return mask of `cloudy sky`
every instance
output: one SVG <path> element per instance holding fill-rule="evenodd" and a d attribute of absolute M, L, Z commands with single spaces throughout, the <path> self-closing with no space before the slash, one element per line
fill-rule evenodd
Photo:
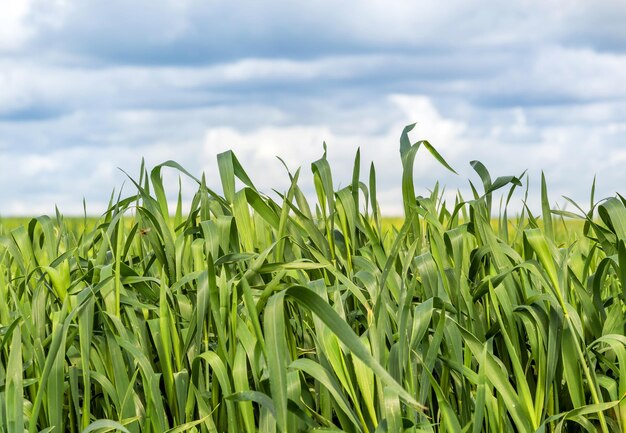
<path fill-rule="evenodd" d="M 585 203 L 595 174 L 599 197 L 626 191 L 626 9 L 625 1 L 525 0 L 514 2 L 489 1 L 346 1 L 342 2 L 147 0 L 13 0 L 0 2 L 0 215 L 28 215 L 53 212 L 55 203 L 66 214 L 81 214 L 83 197 L 91 214 L 102 210 L 113 188 L 119 189 L 125 178 L 118 167 L 136 176 L 143 156 L 149 166 L 172 158 L 197 175 L 204 171 L 213 188 L 220 190 L 215 155 L 232 148 L 259 187 L 266 191 L 286 189 L 289 180 L 276 156 L 281 156 L 292 170 L 300 166 L 309 174 L 309 163 L 321 156 L 325 140 L 337 185 L 349 182 L 355 150 L 361 148 L 364 173 L 372 160 L 376 163 L 381 205 L 387 214 L 401 213 L 399 135 L 405 124 L 417 122 L 412 139 L 428 139 L 460 174 L 456 176 L 446 172 L 426 154 L 419 155 L 415 173 L 419 191 L 432 187 L 436 180 L 465 192 L 468 179 L 476 180 L 468 161 L 479 159 L 496 175 L 518 174 L 528 168 L 531 190 L 537 194 L 541 170 L 545 170 L 554 204 L 563 203 L 562 194 Z M 174 175 L 165 179 L 177 183 Z"/>

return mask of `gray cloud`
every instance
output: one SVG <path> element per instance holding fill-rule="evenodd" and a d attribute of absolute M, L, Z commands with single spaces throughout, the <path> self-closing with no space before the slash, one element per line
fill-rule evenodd
<path fill-rule="evenodd" d="M 419 121 L 415 138 L 428 138 L 462 174 L 451 177 L 427 157 L 420 158 L 416 170 L 417 180 L 424 190 L 440 179 L 451 187 L 467 189 L 467 178 L 474 176 L 467 161 L 479 158 L 498 174 L 518 174 L 527 168 L 535 182 L 542 168 L 546 171 L 555 200 L 562 193 L 584 201 L 594 174 L 599 174 L 599 194 L 611 194 L 626 182 L 620 167 L 626 159 L 626 93 L 622 78 L 626 65 L 626 33 L 619 24 L 626 19 L 626 8 L 619 2 L 524 2 L 509 4 L 488 0 L 477 2 L 390 2 L 297 4 L 292 2 L 202 2 L 198 1 L 124 2 L 23 0 L 0 8 L 0 214 L 51 212 L 55 202 L 67 213 L 81 213 L 83 195 L 92 211 L 102 210 L 112 189 L 125 181 L 117 166 L 133 173 L 144 156 L 150 165 L 174 158 L 196 173 L 204 171 L 219 190 L 214 154 L 228 148 L 235 149 L 253 178 L 266 190 L 286 187 L 287 178 L 274 155 L 281 155 L 292 167 L 305 166 L 321 155 L 321 141 L 329 143 L 329 156 L 337 169 L 337 182 L 347 183 L 356 147 L 362 147 L 363 162 L 376 161 L 381 201 L 390 214 L 400 211 L 398 136 L 404 124 Z"/>
<path fill-rule="evenodd" d="M 30 0 L 33 4 L 22 20 L 30 29 L 30 48 L 52 53 L 81 56 L 95 63 L 162 65 L 201 64 L 219 64 L 243 58 L 273 58 L 306 59 L 343 55 L 387 53 L 404 54 L 425 53 L 446 54 L 446 50 L 461 49 L 478 52 L 498 47 L 525 48 L 546 44 L 563 44 L 602 51 L 623 52 L 626 33 L 622 24 L 626 16 L 626 6 L 618 0 L 591 3 L 583 1 L 532 1 L 513 3 L 484 0 L 470 3 L 458 0 L 443 3 L 431 0 L 417 3 L 402 1 L 343 2 L 339 4 L 325 0 L 312 3 L 297 3 L 282 0 L 262 3 L 252 1 L 228 2 L 207 2 L 196 0 L 150 2 L 146 0 L 127 2 L 116 0 L 105 2 L 89 0 L 79 2 Z"/>

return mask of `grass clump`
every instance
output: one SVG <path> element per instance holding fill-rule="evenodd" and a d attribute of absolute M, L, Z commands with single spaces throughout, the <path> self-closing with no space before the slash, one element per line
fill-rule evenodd
<path fill-rule="evenodd" d="M 95 224 L 71 229 L 60 216 L 35 218 L 0 236 L 0 432 L 60 432 L 119 431 L 130 432 L 290 432 L 308 431 L 379 432 L 624 431 L 626 427 L 626 346 L 624 309 L 626 280 L 626 208 L 621 197 L 606 199 L 577 214 L 550 210 L 547 189 L 542 181 L 542 211 L 536 216 L 527 207 L 513 220 L 505 208 L 497 219 L 492 218 L 492 199 L 496 190 L 504 190 L 507 204 L 522 181 L 513 175 L 492 180 L 482 163 L 473 163 L 483 186 L 472 185 L 473 197 L 446 204 L 436 186 L 428 197 L 414 197 L 413 162 L 420 147 L 451 169 L 427 141 L 409 142 L 410 125 L 401 136 L 405 219 L 385 227 L 377 205 L 375 171 L 372 165 L 366 182 L 361 181 L 360 158 L 357 152 L 351 185 L 336 191 L 326 156 L 312 163 L 317 203 L 309 203 L 298 184 L 299 171 L 289 174 L 292 186 L 275 201 L 258 191 L 231 151 L 217 156 L 223 191 L 220 195 L 172 161 L 140 173 L 135 195 L 116 201 Z M 179 198 L 176 214 L 170 215 L 160 172 L 167 166 L 195 179 L 199 187 L 186 213 Z M 571 232 L 564 218 L 576 218 L 580 228 Z"/>

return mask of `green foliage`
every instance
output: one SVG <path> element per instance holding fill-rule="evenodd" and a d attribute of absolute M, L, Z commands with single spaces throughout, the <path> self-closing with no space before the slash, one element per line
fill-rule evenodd
<path fill-rule="evenodd" d="M 547 185 L 542 175 L 540 218 L 527 209 L 510 219 L 505 208 L 522 182 L 518 176 L 502 176 L 493 180 L 483 163 L 471 162 L 481 181 L 468 200 L 460 195 L 450 207 L 437 185 L 427 197 L 414 197 L 413 164 L 420 147 L 452 171 L 441 155 L 426 140 L 411 144 L 408 126 L 401 136 L 404 219 L 381 219 L 376 197 L 376 174 L 372 165 L 366 183 L 360 180 L 360 153 L 356 157 L 351 184 L 336 191 L 326 153 L 311 165 L 317 202 L 309 203 L 299 185 L 299 172 L 289 174 L 292 186 L 275 200 L 257 190 L 232 151 L 217 156 L 223 196 L 170 161 L 148 171 L 143 166 L 133 196 L 115 201 L 98 221 L 43 217 L 0 226 L 0 432 L 285 432 L 495 432 L 626 431 L 626 318 L 626 202 L 621 196 L 603 200 L 576 214 L 550 209 Z M 199 187 L 184 218 L 180 197 L 175 215 L 169 213 L 161 170 L 172 169 L 196 181 Z M 495 191 L 505 191 L 500 216 L 493 218 Z"/>

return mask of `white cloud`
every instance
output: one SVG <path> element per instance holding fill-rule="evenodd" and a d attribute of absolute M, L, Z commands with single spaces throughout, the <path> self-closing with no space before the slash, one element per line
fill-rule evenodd
<path fill-rule="evenodd" d="M 94 212 L 103 210 L 112 188 L 121 186 L 125 178 L 117 166 L 134 176 L 143 156 L 150 166 L 173 158 L 198 176 L 204 170 L 211 188 L 221 190 L 215 157 L 220 152 L 233 149 L 252 179 L 263 192 L 288 188 L 288 176 L 275 156 L 281 156 L 292 171 L 301 165 L 303 188 L 313 196 L 309 164 L 322 155 L 322 142 L 326 140 L 336 188 L 350 181 L 355 150 L 360 146 L 362 155 L 362 178 L 366 179 L 370 160 L 375 162 L 379 186 L 379 200 L 386 214 L 401 214 L 401 171 L 398 140 L 403 126 L 416 120 L 419 124 L 411 135 L 413 140 L 427 138 L 461 175 L 454 176 L 441 167 L 422 149 L 418 154 L 415 170 L 416 191 L 422 195 L 438 180 L 448 186 L 449 196 L 458 187 L 467 195 L 467 178 L 477 179 L 467 161 L 478 158 L 489 168 L 493 176 L 518 174 L 528 167 L 536 191 L 540 168 L 546 169 L 553 201 L 562 201 L 559 197 L 563 194 L 585 202 L 592 176 L 598 173 L 598 196 L 613 194 L 611 188 L 624 183 L 623 172 L 617 168 L 625 157 L 612 144 L 626 138 L 626 122 L 615 122 L 607 127 L 602 124 L 573 127 L 568 124 L 568 110 L 562 125 L 533 123 L 533 109 L 515 108 L 501 113 L 497 121 L 491 122 L 491 133 L 476 134 L 466 122 L 443 115 L 428 96 L 420 95 L 394 94 L 368 114 L 374 119 L 379 115 L 390 115 L 395 120 L 384 127 L 373 130 L 361 129 L 358 121 L 361 111 L 349 113 L 348 120 L 338 125 L 324 124 L 273 126 L 257 126 L 246 130 L 230 127 L 208 127 L 201 121 L 177 112 L 131 111 L 105 115 L 97 129 L 92 126 L 98 116 L 76 115 L 63 119 L 65 130 L 74 131 L 76 141 L 82 136 L 106 145 L 98 147 L 77 142 L 66 148 L 45 147 L 32 151 L 10 147 L 2 153 L 11 164 L 0 170 L 0 184 L 11 184 L 16 188 L 3 190 L 1 214 L 52 212 L 54 203 L 59 204 L 62 211 L 71 214 L 82 213 L 82 197 L 86 197 L 89 211 Z M 176 172 L 167 169 L 166 179 L 172 194 L 177 191 Z M 185 185 L 186 199 L 195 191 L 188 181 Z M 607 107 L 597 107 L 594 112 L 607 112 Z M 576 118 L 582 115 L 574 109 L 570 116 Z M 130 183 L 126 182 L 126 193 L 132 193 Z M 520 201 L 513 208 L 519 209 Z"/>
<path fill-rule="evenodd" d="M 264 127 L 248 132 L 240 132 L 232 128 L 217 128 L 208 131 L 205 140 L 205 160 L 211 164 L 205 168 L 208 172 L 213 164 L 212 157 L 219 152 L 232 149 L 254 181 L 258 178 L 257 187 L 265 191 L 286 189 L 289 185 L 288 178 L 276 156 L 281 156 L 292 172 L 302 166 L 302 179 L 311 192 L 310 163 L 322 156 L 322 142 L 326 141 L 328 148 L 328 158 L 331 164 L 335 187 L 344 186 L 350 183 L 356 149 L 361 148 L 362 178 L 366 180 L 370 162 L 374 160 L 381 189 L 379 200 L 383 209 L 389 214 L 400 214 L 402 209 L 401 191 L 398 187 L 401 183 L 401 167 L 399 151 L 399 135 L 405 125 L 417 120 L 419 124 L 411 135 L 414 141 L 426 138 L 448 159 L 456 160 L 463 155 L 467 144 L 463 136 L 465 125 L 460 122 L 445 118 L 439 112 L 428 97 L 420 95 L 397 95 L 390 96 L 380 111 L 389 110 L 395 114 L 395 121 L 377 134 L 362 132 L 355 128 L 350 131 L 341 131 L 327 125 L 276 127 Z M 423 150 L 418 153 L 416 165 L 416 181 L 421 183 L 421 191 L 433 186 L 437 176 L 451 179 L 432 157 Z"/>
<path fill-rule="evenodd" d="M 15 50 L 27 40 L 32 33 L 31 29 L 29 29 L 24 21 L 30 9 L 31 4 L 30 0 L 13 0 L 0 3 L 0 52 L 3 50 Z"/>
<path fill-rule="evenodd" d="M 530 0 L 511 4 L 487 0 L 471 4 L 458 0 L 450 2 L 321 2 L 306 4 L 283 1 L 267 4 L 247 1 L 236 4 L 195 0 L 154 2 L 38 0 L 13 0 L 0 5 L 0 213 L 34 212 L 57 201 L 67 212 L 81 211 L 83 194 L 95 210 L 105 202 L 112 187 L 123 181 L 115 166 L 134 171 L 143 155 L 152 164 L 174 158 L 197 174 L 204 168 L 215 186 L 219 186 L 214 157 L 217 152 L 233 147 L 251 175 L 264 190 L 286 188 L 287 177 L 274 155 L 281 155 L 293 169 L 302 164 L 305 181 L 310 162 L 322 155 L 321 141 L 327 141 L 337 185 L 349 182 L 355 148 L 361 147 L 364 174 L 371 159 L 377 163 L 380 200 L 392 214 L 400 210 L 398 137 L 406 123 L 418 122 L 412 138 L 427 138 L 460 173 L 460 177 L 450 176 L 421 150 L 416 163 L 416 182 L 423 191 L 440 178 L 452 188 L 465 187 L 466 178 L 474 175 L 467 161 L 480 158 L 496 175 L 517 174 L 527 167 L 535 181 L 541 168 L 546 170 L 553 195 L 585 196 L 594 173 L 599 173 L 599 195 L 626 182 L 620 166 L 625 157 L 621 148 L 626 140 L 626 93 L 622 78 L 626 65 L 626 6 L 618 0 L 598 3 Z"/>
<path fill-rule="evenodd" d="M 120 185 L 124 177 L 115 167 L 124 168 L 132 175 L 143 156 L 149 166 L 173 158 L 196 174 L 204 170 L 211 186 L 221 191 L 215 158 L 218 153 L 232 148 L 260 190 L 270 193 L 273 188 L 279 190 L 288 188 L 288 177 L 276 156 L 283 158 L 292 172 L 301 165 L 304 188 L 311 192 L 310 163 L 322 156 L 322 142 L 327 141 L 336 188 L 350 181 L 354 156 L 357 148 L 361 148 L 363 173 L 367 172 L 369 161 L 375 161 L 382 188 L 381 203 L 390 213 L 398 213 L 402 207 L 398 196 L 387 193 L 386 188 L 393 189 L 399 182 L 400 165 L 398 142 L 400 130 L 415 116 L 423 118 L 428 127 L 438 131 L 432 144 L 454 155 L 454 145 L 461 140 L 456 134 L 463 130 L 462 126 L 441 117 L 428 98 L 421 96 L 396 95 L 388 99 L 383 109 L 394 111 L 397 121 L 377 135 L 359 131 L 357 126 L 349 132 L 326 125 L 300 125 L 280 127 L 261 127 L 245 132 L 229 127 L 207 128 L 196 125 L 175 114 L 154 112 L 129 112 L 106 118 L 101 133 L 92 131 L 96 139 L 110 145 L 96 148 L 77 144 L 67 148 L 47 148 L 31 153 L 12 148 L 6 155 L 13 163 L 0 177 L 0 183 L 12 181 L 18 188 L 5 203 L 2 213 L 18 213 L 26 209 L 40 210 L 38 203 L 50 202 L 51 197 L 58 201 L 63 211 L 73 213 L 82 211 L 82 196 L 86 197 L 92 211 L 100 211 L 112 188 Z M 133 136 L 128 133 L 115 136 L 122 130 L 154 130 L 149 137 L 136 137 L 124 145 L 122 140 Z M 82 116 L 67 117 L 68 129 L 74 129 L 76 124 L 87 124 L 95 119 Z M 444 172 L 427 159 L 419 165 L 439 174 Z M 195 130 L 198 136 L 191 137 L 178 133 L 177 129 Z M 174 117 L 183 123 L 174 128 L 169 127 Z"/>

